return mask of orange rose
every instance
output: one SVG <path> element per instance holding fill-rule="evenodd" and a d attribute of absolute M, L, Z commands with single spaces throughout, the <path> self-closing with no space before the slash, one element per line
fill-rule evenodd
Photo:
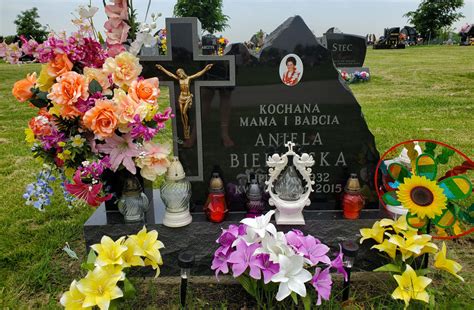
<path fill-rule="evenodd" d="M 16 82 L 13 87 L 12 92 L 13 95 L 18 101 L 23 102 L 29 99 L 34 95 L 31 91 L 31 87 L 32 89 L 35 85 L 37 80 L 35 71 L 34 73 L 30 74 L 27 75 L 26 79 L 23 79 Z"/>
<path fill-rule="evenodd" d="M 71 71 L 63 74 L 57 78 L 57 82 L 52 87 L 50 92 L 47 97 L 55 103 L 60 106 L 72 106 L 76 103 L 79 98 L 86 100 L 88 97 L 88 87 L 85 77 L 75 72 Z"/>
<path fill-rule="evenodd" d="M 140 80 L 134 80 L 131 84 L 129 90 L 129 95 L 136 101 L 144 101 L 150 104 L 155 104 L 160 92 L 159 87 L 159 83 L 158 78 L 154 77 L 156 78 L 152 78 Z"/>
<path fill-rule="evenodd" d="M 54 59 L 47 64 L 47 71 L 50 76 L 55 77 L 59 76 L 63 74 L 72 70 L 73 66 L 73 64 L 69 59 L 66 54 L 57 54 Z"/>
<path fill-rule="evenodd" d="M 100 138 L 104 138 L 112 136 L 118 124 L 116 114 L 116 107 L 112 101 L 108 100 L 97 99 L 93 108 L 87 111 L 84 115 L 83 120 L 84 124 L 87 128 L 91 130 Z"/>

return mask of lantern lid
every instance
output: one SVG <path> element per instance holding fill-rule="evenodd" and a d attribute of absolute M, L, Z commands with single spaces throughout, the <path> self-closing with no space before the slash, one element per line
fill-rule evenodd
<path fill-rule="evenodd" d="M 224 191 L 224 184 L 219 174 L 220 173 L 214 172 L 210 181 L 209 190 L 210 192 L 215 193 L 219 193 Z"/>
<path fill-rule="evenodd" d="M 184 179 L 186 175 L 185 174 L 184 169 L 178 158 L 179 157 L 173 157 L 173 158 L 169 167 L 167 171 L 166 177 L 167 179 L 172 181 L 176 181 Z"/>
<path fill-rule="evenodd" d="M 356 193 L 360 192 L 361 189 L 359 181 L 357 177 L 357 174 L 353 173 L 352 173 L 346 184 L 345 191 L 346 189 L 346 192 Z"/>

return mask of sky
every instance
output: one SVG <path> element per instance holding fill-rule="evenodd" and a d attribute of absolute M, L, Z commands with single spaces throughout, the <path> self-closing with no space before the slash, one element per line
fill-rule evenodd
<path fill-rule="evenodd" d="M 267 33 L 272 31 L 287 18 L 296 15 L 300 15 L 309 27 L 318 37 L 331 27 L 338 27 L 342 32 L 363 35 L 370 33 L 375 33 L 377 37 L 383 34 L 383 29 L 389 27 L 404 26 L 408 24 L 406 18 L 402 16 L 407 12 L 416 9 L 421 0 L 224 0 L 223 12 L 230 17 L 229 26 L 222 34 L 232 42 L 242 42 L 250 39 L 253 34 L 261 29 Z M 38 8 L 40 17 L 39 21 L 50 28 L 57 31 L 65 30 L 70 32 L 75 29 L 70 21 L 73 17 L 71 13 L 81 4 L 88 4 L 89 0 L 0 0 L 0 35 L 7 35 L 16 33 L 16 28 L 13 22 L 19 13 L 34 6 Z M 150 12 L 163 13 L 158 22 L 158 28 L 164 27 L 165 17 L 172 17 L 175 0 L 152 0 Z M 465 22 L 474 23 L 474 0 L 465 0 L 465 4 L 461 11 L 465 17 L 452 25 L 457 31 Z M 100 8 L 94 19 L 98 29 L 103 32 L 102 26 L 106 18 L 103 8 L 102 0 L 92 0 L 92 5 Z M 139 21 L 143 21 L 148 0 L 134 0 L 134 6 L 139 14 Z"/>

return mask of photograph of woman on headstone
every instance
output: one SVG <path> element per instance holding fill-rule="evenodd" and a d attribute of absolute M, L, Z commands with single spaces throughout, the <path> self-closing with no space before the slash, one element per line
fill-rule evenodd
<path fill-rule="evenodd" d="M 303 70 L 303 65 L 301 59 L 297 55 L 293 54 L 287 54 L 282 60 L 280 64 L 280 75 L 282 82 L 288 86 L 293 86 L 297 84 L 300 80 L 302 76 Z"/>

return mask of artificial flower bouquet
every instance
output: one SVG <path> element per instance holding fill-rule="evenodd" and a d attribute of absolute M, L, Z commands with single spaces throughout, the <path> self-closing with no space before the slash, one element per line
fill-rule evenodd
<path fill-rule="evenodd" d="M 280 303 L 290 295 L 296 304 L 300 298 L 306 308 L 310 308 L 314 299 L 319 306 L 322 301 L 330 298 L 332 283 L 330 271 L 333 268 L 347 277 L 343 264 L 343 255 L 341 250 L 334 260 L 330 259 L 328 255 L 330 248 L 311 235 L 304 235 L 300 230 L 293 230 L 287 233 L 279 232 L 270 221 L 275 211 L 270 211 L 261 217 L 243 219 L 240 225 L 230 225 L 228 229 L 224 229 L 216 242 L 221 246 L 215 251 L 211 269 L 215 270 L 216 275 L 231 273 L 241 284 L 246 291 L 255 298 L 259 306 L 272 309 L 275 299 Z M 307 286 L 311 285 L 312 289 L 307 290 Z"/>
<path fill-rule="evenodd" d="M 158 240 L 158 235 L 157 230 L 147 231 L 146 226 L 136 234 L 120 238 L 114 242 L 109 236 L 103 236 L 100 243 L 92 245 L 86 262 L 80 266 L 87 271 L 87 275 L 82 279 L 78 281 L 74 280 L 71 284 L 69 290 L 62 295 L 60 302 L 66 309 L 89 309 L 96 306 L 102 310 L 107 309 L 113 305 L 116 306 L 117 302 L 120 298 L 127 298 L 134 294 L 135 290 L 133 285 L 126 277 L 125 271 L 130 267 L 139 266 L 151 266 L 156 272 L 156 277 L 158 277 L 160 272 L 160 267 L 163 263 L 160 251 L 164 246 L 162 242 Z"/>
<path fill-rule="evenodd" d="M 57 179 L 54 172 L 59 171 L 64 191 L 64 196 L 69 205 L 75 200 L 81 200 L 92 206 L 97 206 L 101 203 L 112 198 L 112 194 L 119 191 L 116 185 L 107 184 L 107 179 L 114 179 L 114 173 L 138 175 L 152 181 L 158 176 L 164 174 L 169 164 L 168 157 L 171 151 L 169 146 L 154 142 L 155 138 L 172 116 L 170 108 L 162 109 L 157 102 L 160 92 L 158 78 L 145 79 L 140 76 L 142 68 L 137 57 L 126 50 L 124 43 L 130 35 L 136 39 L 128 49 L 137 54 L 143 44 L 147 44 L 153 37 L 151 33 L 156 26 L 156 14 L 151 25 L 142 24 L 139 30 L 135 22 L 135 13 L 125 1 L 117 0 L 104 6 L 108 19 L 104 26 L 106 30 L 106 41 L 103 41 L 93 25 L 92 18 L 99 8 L 88 6 L 80 6 L 73 22 L 79 29 L 68 37 L 65 33 L 51 33 L 45 42 L 39 43 L 32 39 L 21 38 L 21 49 L 17 43 L 10 45 L 0 44 L 0 56 L 13 63 L 18 62 L 25 55 L 42 64 L 39 76 L 35 71 L 13 85 L 12 94 L 19 102 L 29 102 L 32 107 L 38 108 L 38 114 L 31 119 L 25 132 L 35 158 L 39 159 L 44 165 L 35 182 L 28 185 L 24 197 L 27 203 L 41 210 L 50 203 L 50 198 L 53 192 L 50 183 Z"/>
<path fill-rule="evenodd" d="M 464 281 L 462 277 L 457 274 L 462 268 L 460 264 L 446 257 L 447 253 L 446 244 L 443 242 L 441 250 L 439 250 L 437 245 L 432 242 L 432 236 L 428 234 L 420 234 L 416 229 L 409 226 L 406 220 L 406 217 L 402 216 L 395 221 L 390 219 L 383 219 L 374 223 L 372 228 L 365 228 L 360 230 L 362 238 L 360 240 L 361 243 L 368 239 L 372 239 L 377 243 L 371 247 L 384 253 L 391 262 L 373 271 L 379 271 L 390 272 L 399 286 L 392 293 L 392 298 L 404 300 L 406 309 L 412 299 L 429 303 L 431 298 L 425 288 L 433 281 L 424 275 L 429 274 L 430 270 L 427 266 L 427 260 L 430 254 L 434 255 L 434 261 L 433 265 L 437 269 L 446 271 L 452 274 L 460 280 Z"/>
<path fill-rule="evenodd" d="M 344 81 L 348 84 L 360 82 L 365 82 L 369 81 L 370 77 L 370 74 L 366 71 L 355 71 L 355 72 L 351 74 L 346 71 L 338 70 L 343 81 Z"/>
<path fill-rule="evenodd" d="M 160 113 L 157 101 L 160 92 L 157 78 L 146 79 L 139 77 L 142 68 L 137 58 L 128 52 L 122 52 L 116 56 L 106 58 L 90 67 L 81 62 L 74 62 L 67 49 L 56 47 L 50 59 L 43 67 L 38 80 L 35 73 L 28 75 L 26 79 L 15 83 L 12 93 L 21 102 L 28 101 L 34 106 L 39 108 L 38 115 L 31 119 L 26 130 L 27 141 L 31 143 L 34 156 L 62 172 L 70 179 L 66 181 L 65 188 L 71 195 L 84 200 L 91 206 L 97 206 L 103 201 L 111 198 L 110 194 L 104 193 L 104 171 L 109 170 L 115 172 L 123 169 L 135 175 L 139 166 L 141 176 L 152 181 L 165 172 L 169 164 L 168 156 L 170 152 L 170 147 L 153 142 L 153 138 L 164 128 L 166 121 L 172 116 L 169 108 Z M 29 195 L 27 201 L 35 201 L 35 195 Z"/>

